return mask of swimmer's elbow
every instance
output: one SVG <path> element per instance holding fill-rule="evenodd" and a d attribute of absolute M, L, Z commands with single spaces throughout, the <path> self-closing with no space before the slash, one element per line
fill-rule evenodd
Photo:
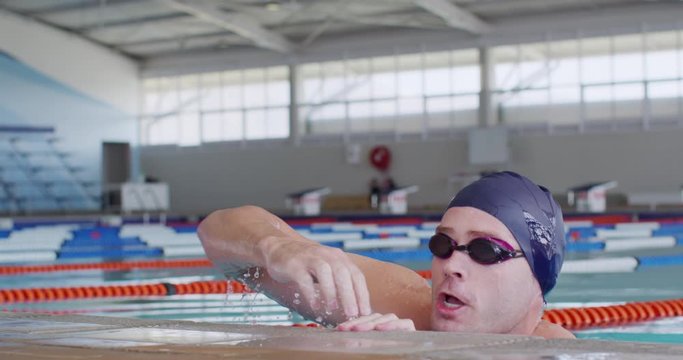
<path fill-rule="evenodd" d="M 212 220 L 219 219 L 222 221 L 230 220 L 234 218 L 265 212 L 263 208 L 253 205 L 245 205 L 237 207 L 217 210 L 210 213 L 202 222 L 203 223 L 207 220 Z"/>
<path fill-rule="evenodd" d="M 206 249 L 209 244 L 219 239 L 228 239 L 231 237 L 224 233 L 236 228 L 235 224 L 239 224 L 239 219 L 244 217 L 243 213 L 249 211 L 247 207 L 240 207 L 238 208 L 229 208 L 213 211 L 200 222 L 197 228 L 197 234 L 200 240 Z"/>
<path fill-rule="evenodd" d="M 239 207 L 222 209 L 213 211 L 201 221 L 198 227 L 198 232 L 200 236 L 210 235 L 214 229 L 224 224 L 239 223 L 241 219 L 252 217 L 258 214 L 262 214 L 266 212 L 264 209 L 254 205 L 245 205 Z"/>
<path fill-rule="evenodd" d="M 204 244 L 211 238 L 216 234 L 217 228 L 223 221 L 223 219 L 226 215 L 226 210 L 230 209 L 224 209 L 222 210 L 217 210 L 212 212 L 202 220 L 199 224 L 197 228 L 197 234 L 199 238 L 202 242 Z"/>

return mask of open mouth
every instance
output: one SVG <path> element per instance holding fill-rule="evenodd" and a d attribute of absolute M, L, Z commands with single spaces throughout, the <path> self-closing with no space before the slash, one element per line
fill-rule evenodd
<path fill-rule="evenodd" d="M 466 299 L 464 300 L 452 294 L 441 292 L 438 297 L 435 306 L 436 310 L 443 316 L 447 318 L 451 318 L 455 316 L 467 307 Z"/>
<path fill-rule="evenodd" d="M 443 294 L 443 304 L 448 308 L 457 308 L 465 305 L 465 303 L 458 298 L 454 296 L 447 294 Z"/>

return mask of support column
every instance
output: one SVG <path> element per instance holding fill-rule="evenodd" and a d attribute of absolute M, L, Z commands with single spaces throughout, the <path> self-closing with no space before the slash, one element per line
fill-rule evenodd
<path fill-rule="evenodd" d="M 490 53 L 490 49 L 486 47 L 479 48 L 480 77 L 481 83 L 479 114 L 479 127 L 485 128 L 495 126 L 499 123 L 496 98 L 496 94 L 493 93 L 495 89 L 495 75 L 493 62 Z"/>
<path fill-rule="evenodd" d="M 297 146 L 300 144 L 301 140 L 299 110 L 300 97 L 301 91 L 300 92 L 301 82 L 298 65 L 289 65 L 289 88 L 290 92 L 289 115 L 289 119 L 290 139 L 293 144 Z"/>

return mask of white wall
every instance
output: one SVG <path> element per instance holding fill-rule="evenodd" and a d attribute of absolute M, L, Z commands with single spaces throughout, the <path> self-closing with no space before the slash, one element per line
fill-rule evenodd
<path fill-rule="evenodd" d="M 4 11 L 0 11 L 0 51 L 10 56 L 0 55 L 0 125 L 50 126 L 55 128 L 55 135 L 59 140 L 58 147 L 72 155 L 68 158 L 69 164 L 84 167 L 84 172 L 78 174 L 82 180 L 99 180 L 101 173 L 101 143 L 105 141 L 126 142 L 137 145 L 137 117 L 140 82 L 137 63 L 108 49 L 78 37 Z"/>
<path fill-rule="evenodd" d="M 143 172 L 171 183 L 171 200 L 174 211 L 186 213 L 203 213 L 219 208 L 250 204 L 256 204 L 273 209 L 283 209 L 284 194 L 309 187 L 327 185 L 337 194 L 366 194 L 368 180 L 377 174 L 367 162 L 356 166 L 345 163 L 343 145 L 314 146 L 240 149 L 217 145 L 205 147 L 186 148 L 164 147 L 143 149 L 141 159 Z M 615 180 L 619 182 L 618 192 L 653 190 L 676 191 L 683 183 L 683 128 L 663 131 L 624 133 L 538 136 L 530 135 L 510 136 L 511 162 L 498 168 L 519 171 L 559 194 L 578 184 L 591 181 Z M 420 191 L 409 198 L 413 205 L 447 204 L 453 194 L 447 180 L 454 172 L 482 169 L 468 165 L 466 138 L 447 141 L 429 142 L 406 142 L 389 144 L 394 156 L 391 173 L 399 185 L 415 184 L 420 186 Z M 371 146 L 365 145 L 362 150 L 365 155 Z"/>
<path fill-rule="evenodd" d="M 5 11 L 0 10 L 0 50 L 5 52 L 60 82 L 100 101 L 104 102 L 129 114 L 134 115 L 138 113 L 139 84 L 138 67 L 134 61 L 111 50 L 76 36 Z"/>

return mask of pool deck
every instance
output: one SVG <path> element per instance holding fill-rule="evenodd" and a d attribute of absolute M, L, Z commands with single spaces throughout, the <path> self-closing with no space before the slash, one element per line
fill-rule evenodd
<path fill-rule="evenodd" d="M 263 359 L 419 359 L 639 359 L 683 359 L 683 345 L 672 345 L 584 340 L 545 340 L 533 337 L 504 335 L 459 334 L 430 332 L 383 332 L 345 333 L 324 329 L 280 327 L 249 325 L 229 325 L 180 321 L 147 320 L 107 317 L 79 316 L 61 316 L 0 312 L 0 360 L 17 359 L 109 359 L 124 360 L 129 359 L 164 360 L 236 358 Z"/>

